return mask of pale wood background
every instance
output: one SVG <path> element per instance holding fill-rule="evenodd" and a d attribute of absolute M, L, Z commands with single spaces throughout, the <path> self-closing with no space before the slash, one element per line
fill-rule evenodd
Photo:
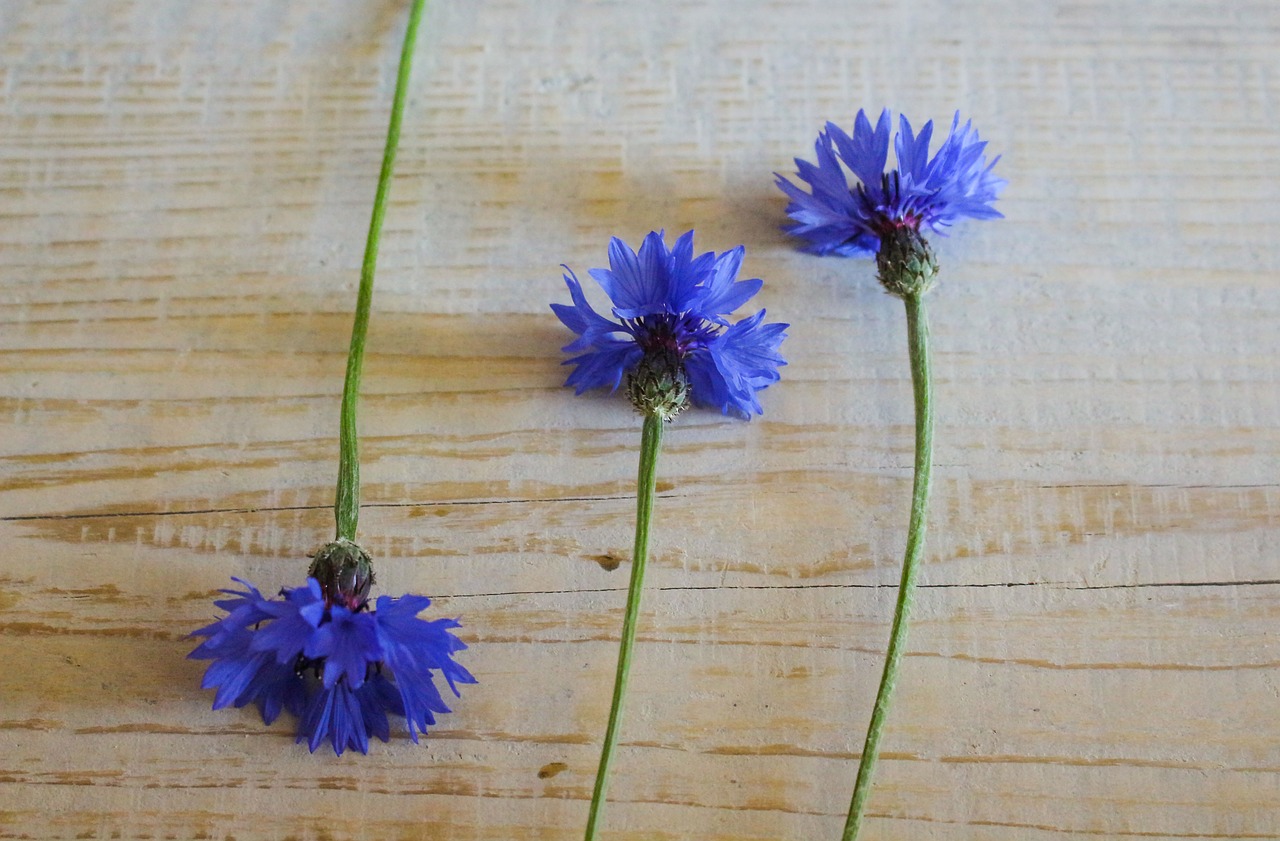
<path fill-rule="evenodd" d="M 306 754 L 285 720 L 265 729 L 252 710 L 212 712 L 185 635 L 214 615 L 209 598 L 235 574 L 270 589 L 300 581 L 307 555 L 330 536 L 338 394 L 357 274 L 407 4 L 404 0 L 4 0 L 0 8 L 0 540 L 0 837 L 560 839 L 579 838 L 608 701 L 629 553 L 638 422 L 618 397 L 573 398 L 557 365 L 566 335 L 546 305 L 566 298 L 557 264 L 602 265 L 608 236 L 697 227 L 702 250 L 744 244 L 772 317 L 792 322 L 784 381 L 764 394 L 766 417 L 744 424 L 699 411 L 679 419 L 662 464 L 655 555 L 606 838 L 834 840 L 842 819 L 888 627 L 909 492 L 910 396 L 901 308 L 876 290 L 870 263 L 802 256 L 778 231 L 784 201 L 770 184 L 829 118 L 848 126 L 858 106 L 947 119 L 959 106 L 1004 155 L 1006 222 L 964 225 L 940 245 L 945 275 L 932 303 L 940 409 L 934 518 L 913 634 L 865 839 L 1280 838 L 1280 356 L 1280 4 L 1265 2 L 682 0 L 635 2 L 434 0 L 421 39 L 376 296 L 363 416 L 366 507 L 361 529 L 386 592 L 422 591 L 465 622 L 466 664 L 480 679 L 422 747 L 400 735 L 362 755 Z"/>

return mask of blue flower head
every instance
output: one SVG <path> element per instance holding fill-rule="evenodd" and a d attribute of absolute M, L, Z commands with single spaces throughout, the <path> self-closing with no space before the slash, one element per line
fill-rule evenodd
<path fill-rule="evenodd" d="M 642 412 L 653 407 L 653 383 L 663 397 L 675 393 L 675 407 L 656 411 L 668 419 L 681 409 L 686 395 L 695 403 L 746 418 L 763 412 L 755 393 L 779 379 L 778 367 L 786 364 L 778 352 L 788 324 L 764 322 L 765 310 L 731 325 L 726 317 L 756 294 L 763 285 L 760 279 L 736 280 L 744 253 L 742 245 L 718 255 L 712 252 L 694 256 L 693 230 L 679 237 L 669 251 L 661 231 L 648 233 L 637 253 L 617 237 L 610 240 L 608 269 L 599 268 L 588 271 L 611 299 L 613 320 L 600 315 L 589 304 L 578 279 L 566 265 L 565 279 L 573 304 L 551 304 L 556 315 L 578 337 L 563 349 L 576 355 L 564 363 L 575 366 L 566 383 L 579 393 L 602 386 L 616 391 L 627 375 L 629 396 Z"/>
<path fill-rule="evenodd" d="M 459 625 L 450 619 L 424 620 L 418 616 L 431 602 L 422 596 L 378 597 L 375 612 L 357 588 L 330 591 L 312 576 L 303 587 L 282 590 L 279 598 L 267 599 L 252 585 L 235 578 L 246 589 L 222 591 L 231 597 L 214 602 L 227 615 L 191 634 L 205 639 L 188 657 L 212 660 L 202 682 L 203 689 L 217 688 L 213 709 L 257 703 L 265 723 L 271 724 L 283 709 L 298 717 L 297 741 L 305 741 L 312 752 L 327 740 L 339 756 L 349 747 L 366 754 L 370 734 L 387 742 L 390 732 L 388 714 L 404 717 L 413 742 L 435 721 L 434 714 L 449 711 L 433 681 L 438 672 L 457 696 L 457 685 L 476 681 L 452 656 L 467 646 L 449 631 Z"/>
<path fill-rule="evenodd" d="M 821 255 L 870 256 L 878 254 L 885 239 L 901 229 L 918 235 L 923 227 L 940 234 L 960 218 L 990 219 L 1002 217 L 991 205 L 1006 182 L 991 172 L 999 157 L 987 162 L 985 155 L 986 144 L 968 121 L 961 127 L 956 113 L 950 132 L 931 159 L 928 152 L 934 125 L 928 121 L 917 136 L 905 116 L 901 116 L 894 144 L 898 168 L 885 172 L 890 139 L 890 115 L 886 108 L 873 129 L 864 111 L 858 111 L 852 136 L 830 122 L 815 143 L 816 165 L 796 158 L 799 179 L 810 187 L 810 193 L 778 174 L 777 185 L 791 200 L 785 211 L 795 223 L 785 230 L 807 242 L 808 249 Z"/>

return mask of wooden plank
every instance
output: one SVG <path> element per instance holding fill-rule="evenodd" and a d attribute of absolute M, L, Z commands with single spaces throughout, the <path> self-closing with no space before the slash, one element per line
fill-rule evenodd
<path fill-rule="evenodd" d="M 580 272 L 604 262 L 607 237 L 698 228 L 701 249 L 748 246 L 745 274 L 767 280 L 758 302 L 791 326 L 784 381 L 763 394 L 766 416 L 746 424 L 698 411 L 678 419 L 661 462 L 651 583 L 605 834 L 608 839 L 834 839 L 843 817 L 892 609 L 910 481 L 910 396 L 901 308 L 875 288 L 871 264 L 800 255 L 778 230 L 784 201 L 770 180 L 808 152 L 819 125 L 886 104 L 945 122 L 958 105 L 1004 155 L 1004 222 L 963 225 L 938 244 L 945 272 L 931 303 L 939 418 L 934 509 L 917 614 L 864 840 L 1280 838 L 1280 484 L 1280 270 L 1276 98 L 1280 8 L 1270 2 L 873 4 L 709 0 L 645 3 L 434 3 L 424 30 L 380 267 L 363 400 L 365 536 L 385 592 L 423 592 L 464 622 L 465 663 L 480 677 L 422 746 L 397 734 L 366 756 L 307 754 L 285 721 L 264 728 L 250 711 L 212 711 L 186 634 L 211 618 L 214 591 L 242 575 L 269 589 L 298 583 L 306 557 L 330 536 L 338 393 L 357 273 L 391 91 L 404 3 L 11 0 L 0 9 L 0 557 L 0 811 L 0 838 L 88 837 L 554 839 L 580 838 L 608 702 L 629 554 L 638 422 L 616 396 L 575 397 L 561 386 L 560 263 Z"/>

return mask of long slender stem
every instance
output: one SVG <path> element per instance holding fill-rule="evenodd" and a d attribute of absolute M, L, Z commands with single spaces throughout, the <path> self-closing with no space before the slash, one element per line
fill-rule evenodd
<path fill-rule="evenodd" d="M 631 574 L 618 657 L 614 689 L 605 738 L 598 769 L 585 834 L 585 841 L 594 841 L 602 814 L 611 762 L 619 736 L 622 705 L 627 686 L 645 572 L 656 482 L 656 469 L 665 423 L 654 413 L 644 418 L 637 485 L 637 515 Z"/>
<path fill-rule="evenodd" d="M 335 504 L 336 531 L 339 539 L 354 540 L 358 522 L 360 498 L 360 472 L 356 420 L 363 360 L 369 321 L 377 257 L 401 126 L 417 32 L 427 0 L 414 0 L 404 38 L 388 130 L 363 261 L 341 404 L 339 468 Z"/>
<path fill-rule="evenodd" d="M 909 350 L 915 405 L 915 452 L 913 492 L 906 547 L 899 590 L 884 667 L 860 762 L 849 813 L 842 837 L 843 841 L 855 841 L 870 791 L 879 745 L 901 661 L 916 578 L 925 538 L 927 505 L 931 481 L 933 424 L 931 375 L 928 342 L 928 323 L 922 293 L 905 296 Z"/>

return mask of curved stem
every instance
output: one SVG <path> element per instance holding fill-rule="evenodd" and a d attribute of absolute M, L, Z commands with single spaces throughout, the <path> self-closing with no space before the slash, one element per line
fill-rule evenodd
<path fill-rule="evenodd" d="M 861 757 L 849 813 L 842 837 L 843 841 L 854 841 L 860 827 L 867 799 L 870 793 L 879 744 L 901 661 L 916 578 L 925 538 L 927 505 L 931 481 L 933 417 L 927 317 L 921 294 L 909 294 L 903 298 L 906 308 L 909 350 L 915 405 L 915 452 L 913 492 L 906 547 L 898 596 L 881 680 Z"/>
<path fill-rule="evenodd" d="M 417 32 L 427 0 L 414 0 L 404 38 L 388 130 L 363 261 L 341 404 L 339 468 L 335 504 L 336 531 L 339 539 L 354 540 L 358 522 L 360 498 L 360 474 L 356 420 L 363 359 L 368 328 L 378 250 L 400 132 Z"/>
<path fill-rule="evenodd" d="M 655 413 L 644 417 L 637 485 L 637 515 L 631 574 L 618 657 L 616 676 L 608 723 L 593 792 L 585 835 L 585 841 L 594 841 L 602 815 L 610 766 L 619 735 L 622 704 L 628 681 L 646 564 L 656 482 L 656 468 L 665 423 Z"/>

